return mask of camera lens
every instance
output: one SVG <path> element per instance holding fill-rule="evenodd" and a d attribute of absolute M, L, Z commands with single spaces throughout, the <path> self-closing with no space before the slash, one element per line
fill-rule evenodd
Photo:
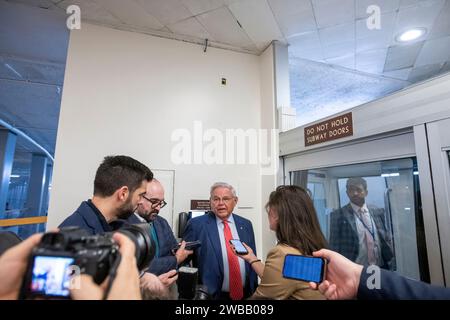
<path fill-rule="evenodd" d="M 121 229 L 116 231 L 123 234 L 130 238 L 134 242 L 136 249 L 136 254 L 137 266 L 140 271 L 143 271 L 148 268 L 151 261 L 154 257 L 155 253 L 155 244 L 153 240 L 150 236 L 149 225 L 148 223 L 143 223 L 137 224 L 128 225 Z"/>

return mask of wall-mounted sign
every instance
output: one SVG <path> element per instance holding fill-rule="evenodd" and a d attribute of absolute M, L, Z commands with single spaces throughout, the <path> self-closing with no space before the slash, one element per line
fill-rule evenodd
<path fill-rule="evenodd" d="M 353 130 L 352 113 L 348 113 L 343 115 L 315 124 L 304 129 L 305 146 L 309 146 L 321 143 L 346 137 L 353 135 Z"/>
<path fill-rule="evenodd" d="M 209 211 L 210 210 L 210 201 L 208 200 L 191 200 L 191 210 Z"/>

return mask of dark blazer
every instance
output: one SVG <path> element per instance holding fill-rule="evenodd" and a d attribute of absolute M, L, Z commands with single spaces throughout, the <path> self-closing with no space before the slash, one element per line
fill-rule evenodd
<path fill-rule="evenodd" d="M 106 221 L 99 211 L 97 212 L 94 210 L 92 202 L 88 201 L 83 201 L 75 212 L 63 221 L 59 226 L 59 228 L 72 226 L 76 226 L 81 228 L 87 231 L 90 235 L 99 234 L 107 232 L 113 231 L 113 229 Z"/>
<path fill-rule="evenodd" d="M 224 275 L 224 270 L 222 254 L 215 214 L 211 212 L 202 216 L 191 219 L 187 225 L 183 237 L 184 241 L 190 241 L 201 240 L 201 247 L 195 250 L 194 254 L 198 265 L 199 271 L 200 282 L 208 288 L 208 292 L 214 299 L 218 299 L 221 293 Z M 256 255 L 256 249 L 253 228 L 250 221 L 233 213 L 234 220 L 240 240 L 250 246 Z M 257 276 L 250 264 L 245 263 L 246 279 L 244 297 L 248 297 L 253 294 L 257 286 Z"/>
<path fill-rule="evenodd" d="M 345 206 L 332 212 L 330 219 L 330 231 L 329 244 L 331 249 L 340 253 L 349 259 L 355 261 L 359 253 L 359 241 L 354 211 L 350 203 Z M 391 238 L 386 227 L 384 215 L 384 209 L 371 206 L 368 206 L 369 211 L 374 221 L 380 241 L 382 261 L 382 265 L 379 266 L 386 269 L 391 269 L 395 267 L 395 261 L 392 249 Z"/>
<path fill-rule="evenodd" d="M 357 297 L 358 299 L 375 300 L 413 300 L 417 299 L 428 300 L 441 299 L 450 300 L 450 289 L 436 286 L 403 277 L 393 272 L 381 269 L 380 276 L 380 289 L 371 289 L 365 284 L 370 276 L 369 283 L 372 283 L 372 273 L 367 273 L 367 267 L 365 267 L 361 274 Z"/>
<path fill-rule="evenodd" d="M 149 268 L 147 272 L 154 273 L 152 274 L 160 275 L 169 271 L 177 268 L 177 261 L 175 257 L 172 253 L 172 248 L 174 248 L 178 243 L 174 236 L 171 228 L 166 220 L 158 215 L 153 222 L 154 227 L 158 238 L 159 250 L 159 257 L 155 257 L 151 262 Z M 128 223 L 135 224 L 142 223 L 133 213 L 127 220 Z"/>

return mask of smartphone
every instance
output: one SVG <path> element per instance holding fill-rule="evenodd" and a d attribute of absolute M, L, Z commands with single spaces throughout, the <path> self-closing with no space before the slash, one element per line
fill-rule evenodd
<path fill-rule="evenodd" d="M 74 257 L 37 255 L 31 257 L 30 266 L 25 277 L 22 289 L 21 297 L 25 299 L 36 297 L 43 297 L 65 299 L 70 299 L 70 291 L 69 291 L 72 272 L 75 261 Z"/>
<path fill-rule="evenodd" d="M 309 282 L 321 283 L 324 279 L 326 274 L 326 260 L 322 258 L 316 257 L 307 256 L 299 255 L 286 255 L 283 268 L 282 274 L 284 278 L 299 280 Z"/>
<path fill-rule="evenodd" d="M 186 241 L 185 250 L 193 250 L 199 248 L 201 245 L 201 241 L 199 240 L 195 240 L 197 241 L 187 242 Z M 175 252 L 181 247 L 181 243 L 178 243 L 173 249 L 172 247 L 172 251 L 173 253 Z"/>
<path fill-rule="evenodd" d="M 248 251 L 240 240 L 236 239 L 231 239 L 230 242 L 234 247 L 236 251 L 236 253 L 240 255 L 244 255 L 248 254 Z"/>

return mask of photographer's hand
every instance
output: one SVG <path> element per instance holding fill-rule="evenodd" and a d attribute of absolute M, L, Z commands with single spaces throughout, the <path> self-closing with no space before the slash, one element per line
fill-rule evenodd
<path fill-rule="evenodd" d="M 133 242 L 124 235 L 119 233 L 115 233 L 112 238 L 118 243 L 121 256 L 121 260 L 117 272 L 107 299 L 110 300 L 140 300 L 142 299 L 139 286 L 139 273 L 136 265 L 135 250 L 135 246 Z M 79 280 L 80 287 L 71 289 L 71 295 L 74 300 L 98 300 L 102 299 L 105 291 L 108 278 L 100 286 L 94 283 L 92 276 L 82 275 L 77 279 L 72 279 L 73 283 Z"/>
<path fill-rule="evenodd" d="M 309 283 L 310 287 L 314 289 L 318 289 L 326 298 L 331 300 L 354 299 L 357 295 L 362 269 L 363 271 L 363 266 L 356 264 L 338 253 L 327 249 L 323 249 L 312 254 L 316 257 L 321 257 L 328 260 L 326 274 L 326 280 L 322 282 L 318 287 L 316 283 Z"/>
<path fill-rule="evenodd" d="M 175 256 L 177 261 L 177 265 L 181 264 L 189 255 L 193 253 L 193 251 L 191 250 L 186 250 L 185 248 L 186 242 L 184 241 L 182 241 L 179 249 L 176 251 Z"/>
<path fill-rule="evenodd" d="M 42 234 L 35 234 L 17 245 L 7 250 L 0 258 L 0 278 L 2 282 L 0 286 L 0 300 L 9 299 L 17 299 L 22 282 L 27 266 L 29 257 L 33 248 L 39 244 Z"/>

